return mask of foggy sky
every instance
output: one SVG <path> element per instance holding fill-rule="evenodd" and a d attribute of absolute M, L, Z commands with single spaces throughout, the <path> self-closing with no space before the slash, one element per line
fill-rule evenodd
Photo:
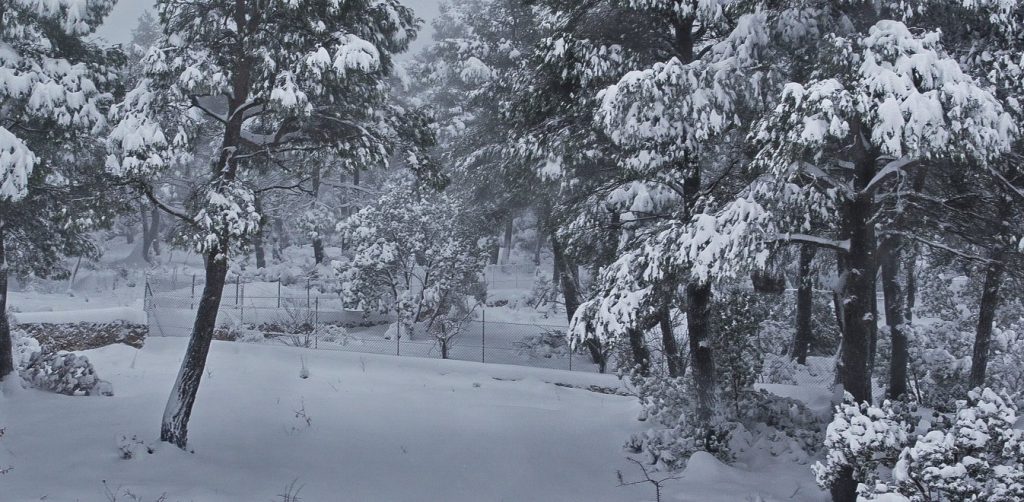
<path fill-rule="evenodd" d="M 104 23 L 97 31 L 96 36 L 103 38 L 110 42 L 124 44 L 130 41 L 132 31 L 137 24 L 137 20 L 145 10 L 154 8 L 155 0 L 119 0 L 113 10 Z M 412 45 L 406 55 L 417 52 L 428 44 L 431 40 L 432 29 L 430 23 L 438 14 L 439 6 L 442 0 L 404 0 L 402 3 L 412 8 L 420 18 L 424 19 L 425 23 L 417 39 Z"/>

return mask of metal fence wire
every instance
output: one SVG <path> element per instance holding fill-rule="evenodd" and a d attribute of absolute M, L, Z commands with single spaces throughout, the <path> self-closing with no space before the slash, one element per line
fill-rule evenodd
<path fill-rule="evenodd" d="M 515 323 L 486 320 L 486 310 L 480 318 L 468 320 L 443 337 L 428 333 L 422 325 L 410 329 L 385 316 L 346 309 L 340 296 L 322 294 L 304 278 L 285 284 L 281 282 L 250 282 L 235 274 L 225 286 L 214 335 L 220 339 L 287 345 L 320 350 L 339 350 L 364 353 L 447 359 L 591 372 L 597 372 L 598 368 L 585 348 L 569 349 L 566 324 Z M 148 276 L 145 288 L 145 307 L 151 336 L 190 337 L 203 287 L 202 275 Z M 764 368 L 757 382 L 761 384 L 794 384 L 831 389 L 835 380 L 835 357 L 810 357 L 807 365 L 794 367 L 787 356 L 766 359 Z M 496 285 L 524 288 L 535 269 L 529 266 L 491 266 L 485 276 Z M 657 348 L 658 340 L 650 340 L 650 347 Z"/>
<path fill-rule="evenodd" d="M 406 327 L 385 316 L 345 309 L 339 297 L 319 294 L 313 289 L 308 296 L 298 296 L 247 294 L 245 283 L 238 282 L 236 294 L 233 283 L 226 286 L 218 315 L 215 336 L 222 339 L 303 347 L 320 350 L 332 350 L 518 365 L 576 371 L 598 372 L 598 367 L 583 349 L 571 350 L 568 342 L 566 325 L 487 321 L 485 316 L 461 323 L 443 335 L 429 332 L 422 326 Z M 147 283 L 145 305 L 151 334 L 155 336 L 189 337 L 191 333 L 202 288 L 198 286 L 193 291 L 189 280 L 185 291 L 182 287 L 161 293 L 158 285 Z"/>

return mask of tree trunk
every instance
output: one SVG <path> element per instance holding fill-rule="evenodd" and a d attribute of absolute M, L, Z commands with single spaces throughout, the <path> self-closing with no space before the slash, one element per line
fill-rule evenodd
<path fill-rule="evenodd" d="M 539 225 L 538 224 L 537 233 L 537 237 L 535 245 L 534 253 L 533 262 L 535 266 L 539 266 L 541 262 L 541 254 L 543 246 L 544 240 L 543 234 Z"/>
<path fill-rule="evenodd" d="M 273 255 L 275 260 L 282 261 L 284 250 L 290 245 L 287 234 L 284 228 L 283 221 L 281 218 L 274 218 L 273 224 L 275 239 L 275 245 L 272 250 Z"/>
<path fill-rule="evenodd" d="M 505 223 L 503 239 L 503 246 L 501 250 L 501 255 L 499 261 L 500 265 L 505 265 L 509 263 L 513 239 L 514 221 L 514 217 L 511 213 Z"/>
<path fill-rule="evenodd" d="M 160 214 L 160 210 L 155 204 L 151 210 L 150 237 L 150 249 L 153 255 L 158 256 L 161 254 L 160 239 L 161 221 Z"/>
<path fill-rule="evenodd" d="M 985 381 L 995 314 L 999 304 L 999 292 L 1005 268 L 1004 257 L 1002 251 L 996 251 L 991 257 L 986 269 L 983 290 L 980 305 L 978 322 L 974 344 L 969 382 L 971 388 L 984 386 Z"/>
<path fill-rule="evenodd" d="M 178 375 L 165 409 L 161 430 L 161 440 L 185 449 L 187 445 L 187 436 L 188 424 L 201 379 L 205 370 L 206 359 L 212 340 L 228 268 L 227 260 L 214 250 L 208 254 L 205 274 L 206 280 L 199 304 L 192 334 Z"/>
<path fill-rule="evenodd" d="M 917 285 L 916 276 L 916 264 L 919 253 L 918 245 L 914 244 L 911 248 L 911 252 L 906 261 L 906 298 L 904 315 L 905 321 L 908 325 L 912 324 L 916 302 Z"/>
<path fill-rule="evenodd" d="M 148 263 L 152 263 L 151 247 L 152 243 L 150 220 L 144 205 L 140 202 L 139 207 L 139 213 L 142 226 L 142 253 L 144 260 Z"/>
<path fill-rule="evenodd" d="M 640 376 L 649 376 L 650 370 L 650 353 L 647 347 L 644 335 L 645 333 L 644 329 L 640 327 L 632 327 L 627 329 L 627 334 L 633 361 L 633 368 Z"/>
<path fill-rule="evenodd" d="M 662 336 L 663 349 L 666 359 L 667 367 L 669 376 L 674 378 L 683 376 L 685 371 L 685 367 L 678 343 L 675 337 L 671 316 L 671 304 L 669 299 L 664 304 L 658 315 L 658 321 Z"/>
<path fill-rule="evenodd" d="M 13 342 L 11 334 L 11 327 L 8 321 L 7 314 L 8 282 L 8 265 L 6 261 L 5 242 L 5 234 L 4 223 L 0 219 L 0 381 L 15 371 L 13 360 Z"/>
<path fill-rule="evenodd" d="M 253 237 L 253 245 L 257 269 L 262 269 L 266 267 L 266 259 L 264 237 L 266 223 L 270 220 L 264 215 L 260 197 L 254 198 L 254 207 L 256 211 L 260 216 L 260 226 Z"/>
<path fill-rule="evenodd" d="M 556 271 L 558 272 L 567 318 L 571 322 L 573 317 L 581 302 L 577 272 L 575 267 L 564 254 L 562 247 L 555 237 L 551 238 Z M 601 342 L 595 338 L 588 338 L 583 344 L 589 351 L 593 362 L 598 365 L 601 373 L 605 372 L 607 362 L 603 352 Z"/>
<path fill-rule="evenodd" d="M 315 264 L 319 265 L 323 263 L 325 258 L 323 241 L 318 232 L 317 236 L 312 239 L 312 244 L 314 255 Z M 318 163 L 314 170 L 312 178 L 313 204 L 318 204 L 321 181 L 321 167 Z"/>
<path fill-rule="evenodd" d="M 881 271 L 886 323 L 891 336 L 891 350 L 888 393 L 889 399 L 898 399 L 907 394 L 907 374 L 909 358 L 906 328 L 904 317 L 904 298 L 898 278 L 902 252 L 902 246 L 899 238 L 889 238 L 885 244 L 885 252 L 881 258 Z"/>
<path fill-rule="evenodd" d="M 206 279 L 202 296 L 199 303 L 192 333 L 181 367 L 165 409 L 161 427 L 161 440 L 172 443 L 182 449 L 186 449 L 188 424 L 204 370 L 215 327 L 228 269 L 228 256 L 231 243 L 229 234 L 216 235 L 218 242 L 205 254 L 205 271 Z M 227 113 L 230 118 L 225 125 L 219 155 L 211 165 L 211 185 L 217 190 L 236 179 L 239 165 L 236 155 L 241 142 L 242 128 L 245 118 L 243 113 L 235 113 L 250 99 L 250 68 L 244 57 L 234 62 L 236 66 L 231 82 L 232 90 Z"/>
<path fill-rule="evenodd" d="M 853 139 L 852 156 L 855 168 L 853 180 L 854 197 L 846 203 L 843 213 L 843 232 L 849 240 L 849 250 L 840 262 L 845 279 L 842 290 L 843 328 L 840 362 L 837 373 L 838 380 L 844 390 L 850 393 L 856 403 L 872 401 L 871 371 L 869 364 L 871 358 L 872 340 L 876 338 L 877 324 L 876 316 L 877 304 L 876 298 L 877 246 L 873 220 L 873 194 L 866 189 L 877 171 L 874 156 L 868 151 L 864 135 L 869 135 L 860 124 L 855 122 L 852 126 L 850 135 Z M 856 487 L 858 483 L 853 477 L 853 471 L 848 469 L 843 471 L 831 488 L 833 502 L 855 502 L 857 498 Z"/>
<path fill-rule="evenodd" d="M 703 284 L 691 282 L 686 286 L 687 306 L 687 317 L 692 374 L 695 385 L 698 423 L 705 424 L 709 423 L 714 413 L 716 400 L 715 389 L 715 369 L 709 333 L 710 304 L 712 296 L 710 284 Z"/>
<path fill-rule="evenodd" d="M 312 247 L 313 247 L 315 263 L 318 265 L 323 263 L 325 257 L 324 250 L 324 246 L 321 238 L 314 238 L 312 242 Z"/>
<path fill-rule="evenodd" d="M 812 322 L 813 308 L 813 287 L 814 283 L 811 266 L 817 250 L 813 245 L 803 245 L 800 249 L 798 276 L 798 287 L 796 295 L 796 321 L 794 342 L 791 355 L 798 364 L 805 365 L 810 346 L 813 340 Z"/>
<path fill-rule="evenodd" d="M 856 402 L 872 401 L 872 389 L 869 364 L 871 341 L 876 330 L 876 320 L 874 316 L 876 300 L 876 254 L 877 246 L 872 217 L 873 204 L 872 195 L 864 190 L 873 178 L 876 170 L 874 159 L 862 151 L 858 157 L 854 186 L 858 194 L 846 205 L 844 217 L 844 231 L 850 242 L 850 248 L 843 261 L 845 266 L 845 282 L 843 290 L 843 325 L 844 329 L 841 348 L 842 353 L 839 371 L 839 379 L 845 391 L 850 393 Z M 851 135 L 857 139 L 863 132 L 855 127 Z M 863 140 L 856 140 L 855 144 L 863 149 Z"/>

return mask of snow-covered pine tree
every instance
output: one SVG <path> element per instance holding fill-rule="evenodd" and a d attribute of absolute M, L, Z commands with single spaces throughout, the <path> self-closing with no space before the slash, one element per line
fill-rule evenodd
<path fill-rule="evenodd" d="M 97 133 L 106 123 L 102 108 L 112 99 L 109 93 L 114 77 L 107 64 L 116 65 L 120 56 L 86 43 L 83 38 L 93 32 L 114 4 L 114 0 L 13 0 L 0 3 L 0 100 L 3 104 L 0 114 L 0 379 L 14 371 L 10 330 L 6 316 L 8 275 L 10 271 L 49 275 L 61 268 L 62 254 L 88 253 L 91 248 L 83 232 L 99 217 L 62 203 L 73 199 L 62 196 L 84 181 L 83 176 L 98 165 L 88 159 L 90 153 L 87 139 L 85 152 L 77 151 L 72 137 Z"/>
<path fill-rule="evenodd" d="M 684 290 L 690 347 L 690 370 L 696 385 L 696 421 L 707 423 L 715 409 L 714 359 L 708 337 L 712 281 L 738 273 L 748 262 L 765 259 L 756 246 L 739 238 L 751 221 L 763 218 L 758 206 L 743 199 L 725 206 L 717 201 L 732 201 L 751 181 L 742 175 L 742 135 L 736 132 L 743 114 L 761 99 L 756 92 L 770 89 L 765 72 L 756 68 L 767 43 L 767 15 L 750 4 L 729 2 L 645 1 L 599 5 L 618 14 L 632 30 L 614 46 L 596 49 L 596 53 L 609 52 L 610 65 L 639 58 L 640 68 L 625 74 L 601 93 L 595 105 L 599 129 L 621 152 L 615 160 L 620 170 L 609 182 L 615 189 L 606 200 L 618 208 L 618 219 L 627 221 L 615 261 L 602 270 L 597 296 L 581 308 L 572 326 L 577 337 L 594 336 L 611 339 L 643 326 L 643 321 L 665 311 L 666 301 L 675 302 L 676 291 Z M 596 61 L 584 53 L 576 57 L 585 63 Z M 568 24 L 582 17 L 566 16 Z"/>
<path fill-rule="evenodd" d="M 884 6 L 823 4 L 815 18 L 824 36 L 812 45 L 817 56 L 794 62 L 778 106 L 760 122 L 754 137 L 760 148 L 754 163 L 773 180 L 759 188 L 759 200 L 773 210 L 773 230 L 781 241 L 817 245 L 839 253 L 843 336 L 838 380 L 858 403 L 872 400 L 870 364 L 877 334 L 876 277 L 879 261 L 879 225 L 910 185 L 911 173 L 930 172 L 940 161 L 951 160 L 967 168 L 983 166 L 1009 148 L 1016 129 L 993 92 L 964 71 L 958 61 L 946 53 L 939 32 L 912 30 Z M 840 473 L 831 487 L 834 500 L 844 501 L 856 499 L 856 483 L 850 470 Z M 809 235 L 809 215 L 819 215 L 834 235 Z M 881 224 L 881 237 L 888 235 Z"/>
<path fill-rule="evenodd" d="M 959 247 L 967 256 L 978 255 L 976 261 L 983 263 L 983 286 L 968 388 L 986 386 L 986 375 L 996 312 L 1002 302 L 1009 277 L 1017 276 L 1022 264 L 1024 228 L 1021 223 L 1024 212 L 1024 174 L 1020 166 L 1024 148 L 1024 143 L 1018 139 L 1008 153 L 982 166 L 973 166 L 966 175 L 945 177 L 947 192 L 955 192 L 936 209 L 935 213 L 954 216 L 946 231 L 955 233 L 969 246 Z M 966 71 L 993 88 L 997 97 L 1007 104 L 1006 110 L 1019 125 L 1024 117 L 1024 74 L 1021 69 L 1024 46 L 1024 4 L 1017 2 L 938 0 L 926 4 L 928 9 L 916 15 L 916 20 L 930 24 L 941 30 L 945 44 L 957 53 L 966 55 L 959 58 Z M 953 196 L 970 204 L 956 204 Z M 973 179 L 960 181 L 965 176 Z"/>
<path fill-rule="evenodd" d="M 213 0 L 205 2 L 159 0 L 157 8 L 163 35 L 145 59 L 145 77 L 112 112 L 117 124 L 109 138 L 111 171 L 135 180 L 155 204 L 193 229 L 193 247 L 206 257 L 206 280 L 190 342 L 163 418 L 161 439 L 185 449 L 189 420 L 210 345 L 232 249 L 250 239 L 260 226 L 252 191 L 244 182 L 256 165 L 275 164 L 290 155 L 326 149 L 345 161 L 367 165 L 385 162 L 390 153 L 388 135 L 379 129 L 386 98 L 385 79 L 392 70 L 394 54 L 403 51 L 414 37 L 418 23 L 411 10 L 394 0 L 360 0 L 342 3 L 330 0 Z M 205 189 L 188 208 L 174 207 L 162 202 L 146 180 L 177 162 L 185 162 L 198 125 L 205 123 L 216 130 L 221 142 L 209 167 Z M 176 124 L 156 120 L 159 115 L 177 117 Z"/>

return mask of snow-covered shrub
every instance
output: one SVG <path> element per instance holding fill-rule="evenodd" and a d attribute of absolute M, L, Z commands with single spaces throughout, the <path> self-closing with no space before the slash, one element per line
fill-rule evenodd
<path fill-rule="evenodd" d="M 385 187 L 381 198 L 337 225 L 353 254 L 350 261 L 334 263 L 339 275 L 339 289 L 349 306 L 372 312 L 397 316 L 412 335 L 418 334 L 412 329 L 424 321 L 430 325 L 457 310 L 467 297 L 479 292 L 478 285 L 487 257 L 487 240 L 479 238 L 475 231 L 477 224 L 472 218 L 476 213 L 449 194 L 433 193 L 418 189 L 407 182 L 399 181 Z"/>
<path fill-rule="evenodd" d="M 881 409 L 865 405 L 843 404 L 829 428 L 825 444 L 829 451 L 826 463 L 813 467 L 819 484 L 828 488 L 841 467 L 852 468 L 863 500 L 922 502 L 985 501 L 1006 502 L 1024 500 L 1024 431 L 1013 428 L 1017 420 L 1016 409 L 1008 396 L 987 389 L 970 391 L 967 400 L 958 400 L 955 412 L 936 415 L 928 424 L 928 429 L 911 441 L 914 420 L 912 416 L 887 403 Z"/>
<path fill-rule="evenodd" d="M 786 355 L 766 354 L 764 360 L 759 378 L 760 383 L 780 384 L 793 385 L 797 384 L 796 376 L 798 372 L 798 365 L 795 360 Z"/>
<path fill-rule="evenodd" d="M 561 330 L 557 330 L 551 329 L 535 335 L 529 335 L 514 343 L 519 355 L 526 355 L 531 358 L 562 358 L 567 356 L 570 350 L 566 333 Z"/>
<path fill-rule="evenodd" d="M 668 469 L 678 468 L 695 451 L 707 451 L 723 461 L 731 461 L 738 448 L 746 449 L 763 447 L 774 453 L 796 450 L 795 456 L 804 459 L 820 445 L 822 420 L 797 401 L 754 390 L 754 383 L 763 379 L 766 354 L 782 368 L 788 368 L 789 377 L 777 376 L 780 380 L 791 380 L 795 372 L 787 357 L 773 354 L 781 346 L 776 342 L 772 349 L 761 344 L 771 345 L 773 340 L 760 338 L 766 321 L 779 313 L 779 303 L 776 296 L 739 291 L 726 291 L 712 305 L 716 315 L 712 320 L 710 331 L 715 360 L 717 395 L 717 409 L 710 426 L 695 422 L 692 382 L 689 372 L 683 378 L 672 378 L 664 374 L 663 365 L 653 365 L 651 374 L 645 377 L 634 373 L 630 375 L 630 382 L 643 407 L 642 419 L 652 422 L 652 429 L 633 435 L 626 446 L 632 450 L 648 454 L 650 461 Z M 784 375 L 788 370 L 778 369 Z"/>
<path fill-rule="evenodd" d="M 852 402 L 852 396 L 847 393 L 845 402 L 837 405 L 832 421 L 827 428 L 824 443 L 827 454 L 824 462 L 817 462 L 812 468 L 818 484 L 824 488 L 830 488 L 844 470 L 851 469 L 855 480 L 868 485 L 878 484 L 880 468 L 894 463 L 902 449 L 908 445 L 914 428 L 912 415 L 904 404 L 887 400 L 880 406 Z"/>
<path fill-rule="evenodd" d="M 69 352 L 60 351 L 56 352 L 43 351 L 33 353 L 28 363 L 21 371 L 21 376 L 34 387 L 49 390 L 57 393 L 69 395 L 99 395 L 110 396 L 114 394 L 110 383 L 100 379 L 96 375 L 95 369 L 86 356 L 79 355 Z"/>

